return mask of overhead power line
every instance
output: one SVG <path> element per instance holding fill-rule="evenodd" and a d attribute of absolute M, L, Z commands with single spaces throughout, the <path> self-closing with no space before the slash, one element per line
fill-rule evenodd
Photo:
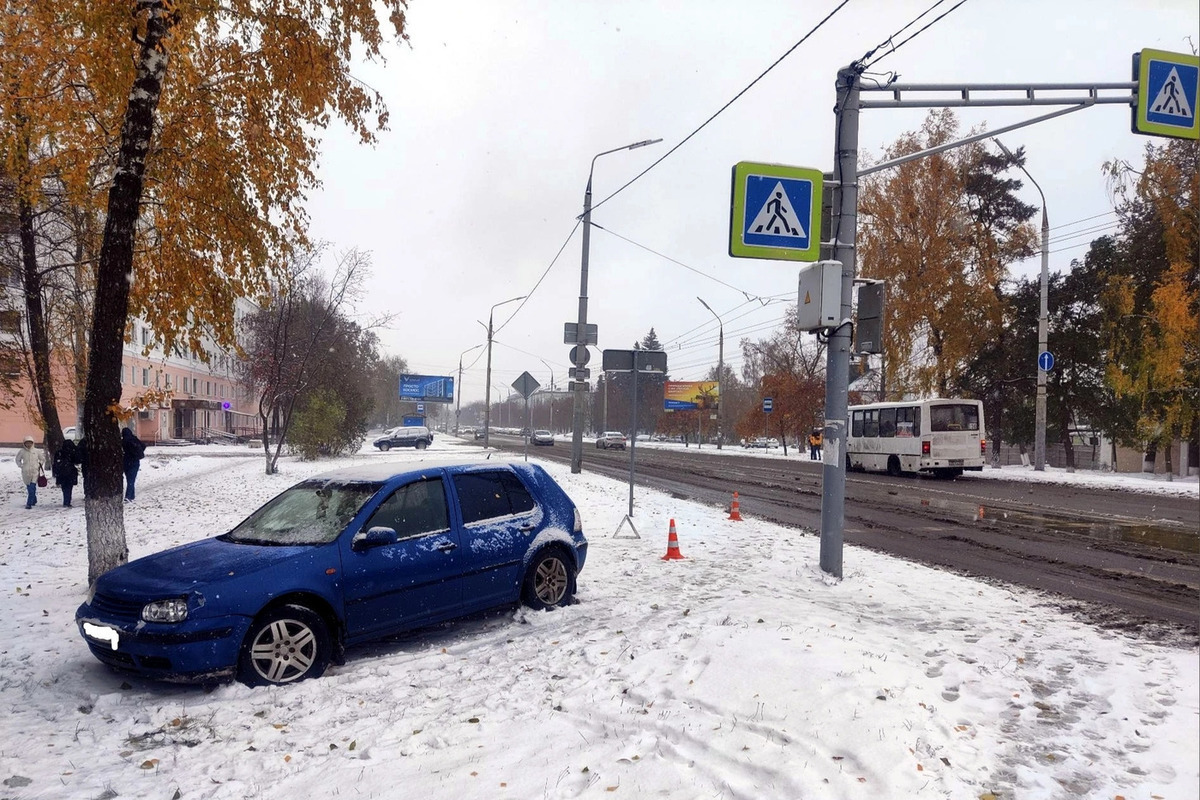
<path fill-rule="evenodd" d="M 863 64 L 864 69 L 869 68 L 892 53 L 896 51 L 957 9 L 963 5 L 968 0 L 960 0 L 955 5 L 903 40 L 898 43 L 892 43 L 889 39 L 890 49 L 876 57 L 868 63 Z M 913 22 L 915 22 L 941 4 L 940 0 L 916 18 Z"/>
<path fill-rule="evenodd" d="M 843 0 L 836 7 L 772 64 L 699 126 L 673 147 L 633 178 L 592 207 L 593 211 L 606 203 L 656 167 L 673 154 L 739 99 L 813 35 L 846 5 L 850 0 Z"/>

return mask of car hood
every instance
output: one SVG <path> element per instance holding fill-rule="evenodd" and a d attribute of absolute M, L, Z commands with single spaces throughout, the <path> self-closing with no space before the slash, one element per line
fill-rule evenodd
<path fill-rule="evenodd" d="M 235 543 L 216 538 L 210 538 L 162 551 L 130 562 L 106 573 L 97 580 L 97 590 L 112 594 L 140 597 L 178 594 L 222 581 L 257 572 L 311 550 L 312 546 L 269 546 Z"/>

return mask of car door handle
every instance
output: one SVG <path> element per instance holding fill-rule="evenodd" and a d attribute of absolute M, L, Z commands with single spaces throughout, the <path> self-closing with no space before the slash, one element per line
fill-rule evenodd
<path fill-rule="evenodd" d="M 536 526 L 531 523 L 526 523 L 518 527 L 521 532 L 528 532 L 534 530 Z"/>
<path fill-rule="evenodd" d="M 447 541 L 443 541 L 434 546 L 440 551 L 444 553 L 448 553 L 457 548 L 458 545 L 453 542 Z"/>

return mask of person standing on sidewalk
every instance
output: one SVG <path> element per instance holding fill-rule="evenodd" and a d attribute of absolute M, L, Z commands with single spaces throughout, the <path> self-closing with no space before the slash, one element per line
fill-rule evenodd
<path fill-rule="evenodd" d="M 28 434 L 24 439 L 22 448 L 18 451 L 15 457 L 16 464 L 20 470 L 21 478 L 27 489 L 27 500 L 26 509 L 31 509 L 37 502 L 36 491 L 39 477 L 43 474 L 45 463 L 44 453 L 34 446 L 34 438 Z"/>
<path fill-rule="evenodd" d="M 58 485 L 62 491 L 64 507 L 72 508 L 72 495 L 74 486 L 78 483 L 80 455 L 74 440 L 66 439 L 55 454 L 52 463 L 52 471 Z"/>
<path fill-rule="evenodd" d="M 125 501 L 135 501 L 135 482 L 140 466 L 140 462 L 144 455 L 145 445 L 129 428 L 123 428 L 122 432 L 123 468 L 126 481 Z"/>

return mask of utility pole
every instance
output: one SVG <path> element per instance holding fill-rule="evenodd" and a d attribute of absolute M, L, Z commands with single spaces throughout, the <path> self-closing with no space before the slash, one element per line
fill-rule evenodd
<path fill-rule="evenodd" d="M 1048 344 L 1048 277 L 1049 229 L 1046 199 L 1043 191 L 1038 183 L 1024 166 L 1018 163 L 1015 155 L 998 139 L 992 139 L 1014 165 L 1018 166 L 1026 175 L 1038 191 L 1042 201 L 1041 242 L 1040 308 L 1038 322 L 1038 359 L 1035 407 L 1035 448 L 1034 467 L 1035 471 L 1044 471 L 1045 466 L 1047 407 L 1046 408 L 1047 375 L 1042 362 L 1042 354 L 1047 352 Z"/>
<path fill-rule="evenodd" d="M 717 375 L 718 379 L 717 422 L 717 447 L 720 451 L 723 446 L 723 405 L 721 397 L 721 387 L 720 385 L 724 375 L 723 370 L 723 323 L 719 315 L 709 307 L 707 303 L 698 296 L 697 300 L 716 317 L 719 327 L 719 358 Z"/>

